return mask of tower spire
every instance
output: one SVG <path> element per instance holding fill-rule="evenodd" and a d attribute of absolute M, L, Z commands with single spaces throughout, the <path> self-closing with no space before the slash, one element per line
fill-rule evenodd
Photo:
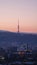
<path fill-rule="evenodd" d="M 19 32 L 19 18 L 18 20 L 18 34 Z"/>

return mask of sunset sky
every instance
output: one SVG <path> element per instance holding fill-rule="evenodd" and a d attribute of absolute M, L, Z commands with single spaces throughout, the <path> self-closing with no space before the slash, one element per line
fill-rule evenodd
<path fill-rule="evenodd" d="M 26 32 L 33 33 L 37 33 L 37 0 L 0 0 L 0 30 L 5 30 L 15 32 L 19 31 L 18 30 L 17 25 L 18 27 L 18 20 L 19 18 L 19 22 L 20 30 L 19 28 L 20 32 Z"/>

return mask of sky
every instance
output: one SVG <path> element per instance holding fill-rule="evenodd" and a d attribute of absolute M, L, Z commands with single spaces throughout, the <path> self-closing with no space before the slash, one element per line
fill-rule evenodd
<path fill-rule="evenodd" d="M 33 33 L 37 33 L 37 0 L 0 0 L 0 30 L 5 30 L 13 32 L 17 32 L 18 30 L 18 19 L 19 21 L 19 31 L 22 32 Z"/>

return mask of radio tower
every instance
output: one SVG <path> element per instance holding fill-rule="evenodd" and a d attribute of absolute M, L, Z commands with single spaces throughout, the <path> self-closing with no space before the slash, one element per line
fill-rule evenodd
<path fill-rule="evenodd" d="M 19 19 L 18 21 L 18 34 L 19 32 Z"/>

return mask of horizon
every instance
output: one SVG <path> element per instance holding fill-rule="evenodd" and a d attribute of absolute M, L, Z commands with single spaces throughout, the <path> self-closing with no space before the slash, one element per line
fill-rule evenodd
<path fill-rule="evenodd" d="M 37 33 L 27 32 L 20 32 L 14 31 L 16 32 L 12 31 L 4 30 L 0 30 L 0 32 L 8 32 L 13 33 L 24 34 L 33 34 L 37 35 Z"/>
<path fill-rule="evenodd" d="M 18 30 L 18 18 L 19 20 L 19 32 L 26 33 L 35 33 L 36 35 L 37 31 L 37 0 L 0 0 L 0 30 L 4 30 L 12 32 L 17 32 Z"/>

